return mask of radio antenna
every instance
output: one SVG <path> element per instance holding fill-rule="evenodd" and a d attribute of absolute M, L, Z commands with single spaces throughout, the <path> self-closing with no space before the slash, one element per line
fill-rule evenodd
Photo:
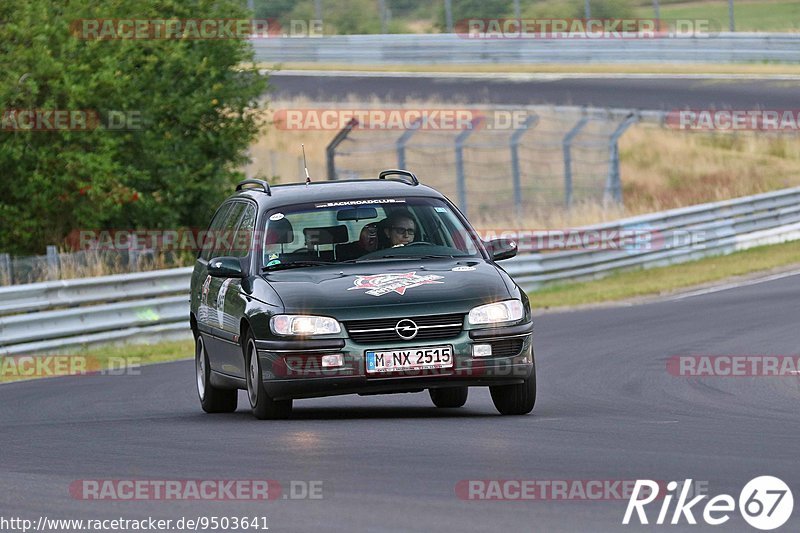
<path fill-rule="evenodd" d="M 304 144 L 301 144 L 301 147 L 303 156 L 303 160 L 304 168 L 306 179 L 306 185 L 308 185 L 311 181 L 309 174 L 309 173 L 306 160 L 306 156 L 304 146 Z"/>

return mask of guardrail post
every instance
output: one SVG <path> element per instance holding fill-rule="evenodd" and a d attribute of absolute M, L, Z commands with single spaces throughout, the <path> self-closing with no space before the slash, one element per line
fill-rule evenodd
<path fill-rule="evenodd" d="M 639 119 L 635 114 L 631 113 L 620 123 L 612 134 L 609 139 L 609 152 L 610 156 L 609 169 L 604 192 L 604 203 L 612 199 L 617 203 L 622 203 L 622 190 L 620 174 L 618 140 L 627 129 Z"/>
<path fill-rule="evenodd" d="M 477 128 L 484 119 L 483 117 L 477 117 L 470 122 L 470 126 L 459 133 L 455 140 L 456 175 L 458 196 L 459 200 L 459 209 L 467 216 L 467 195 L 463 159 L 463 148 L 468 138 Z"/>
<path fill-rule="evenodd" d="M 539 119 L 538 115 L 532 114 L 527 117 L 525 121 L 511 136 L 510 141 L 511 157 L 513 180 L 515 209 L 517 218 L 521 220 L 523 207 L 522 204 L 521 172 L 520 168 L 518 150 L 522 135 L 537 124 Z"/>
<path fill-rule="evenodd" d="M 46 258 L 48 274 L 48 279 L 53 280 L 57 279 L 59 275 L 59 260 L 57 247 L 54 245 L 48 245 L 46 248 Z"/>
<path fill-rule="evenodd" d="M 343 129 L 338 133 L 327 147 L 326 149 L 327 161 L 327 180 L 336 180 L 335 155 L 336 148 L 346 139 L 352 130 L 359 122 L 355 119 L 351 119 Z"/>
<path fill-rule="evenodd" d="M 13 276 L 12 265 L 11 261 L 10 254 L 6 253 L 2 253 L 0 256 L 0 284 L 4 283 L 9 285 L 13 284 Z"/>
<path fill-rule="evenodd" d="M 398 161 L 398 169 L 405 169 L 406 165 L 405 148 L 408 142 L 415 133 L 419 130 L 423 123 L 423 118 L 415 120 L 410 129 L 409 127 L 398 139 L 396 142 L 396 146 Z"/>
<path fill-rule="evenodd" d="M 582 117 L 570 130 L 564 137 L 562 142 L 564 161 L 564 176 L 565 198 L 565 204 L 567 208 L 571 207 L 573 193 L 572 172 L 571 149 L 571 144 L 573 139 L 587 123 L 589 119 L 585 112 Z"/>

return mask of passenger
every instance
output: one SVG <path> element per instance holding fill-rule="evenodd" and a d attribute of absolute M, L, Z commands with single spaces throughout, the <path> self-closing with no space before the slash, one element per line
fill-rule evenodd
<path fill-rule="evenodd" d="M 359 240 L 351 243 L 342 244 L 337 247 L 337 259 L 341 261 L 356 259 L 361 256 L 374 251 L 378 249 L 378 240 L 377 223 L 369 223 L 362 228 L 360 233 Z"/>

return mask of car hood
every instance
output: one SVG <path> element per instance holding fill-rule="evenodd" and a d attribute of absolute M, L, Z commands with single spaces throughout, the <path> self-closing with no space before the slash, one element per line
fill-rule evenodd
<path fill-rule="evenodd" d="M 303 268 L 268 273 L 263 276 L 279 295 L 287 313 L 302 313 L 330 315 L 342 320 L 380 316 L 406 316 L 410 314 L 433 314 L 467 312 L 474 306 L 511 297 L 507 274 L 493 265 L 482 260 L 423 260 L 381 261 Z"/>

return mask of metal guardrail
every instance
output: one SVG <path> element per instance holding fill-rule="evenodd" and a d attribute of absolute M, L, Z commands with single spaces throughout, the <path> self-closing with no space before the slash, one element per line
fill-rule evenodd
<path fill-rule="evenodd" d="M 511 64 L 538 63 L 630 63 L 653 62 L 674 63 L 761 62 L 765 61 L 800 62 L 800 34 L 786 33 L 736 33 L 725 32 L 704 37 L 682 38 L 617 39 L 481 39 L 451 34 L 346 35 L 303 38 L 252 39 L 256 61 L 264 63 L 316 63 L 388 65 L 399 64 L 482 64 L 488 63 Z"/>
<path fill-rule="evenodd" d="M 23 285 L 0 289 L 0 356 L 62 350 L 84 345 L 147 339 L 161 339 L 188 336 L 189 297 L 188 292 L 191 267 L 171 270 Z M 655 245 L 625 249 L 598 249 L 522 254 L 503 263 L 504 267 L 524 289 L 531 290 L 548 283 L 601 277 L 612 271 L 633 268 L 646 268 L 682 262 L 745 249 L 760 245 L 800 239 L 800 187 L 753 196 L 665 211 L 576 229 L 583 232 L 637 229 L 652 230 Z M 701 242 L 674 239 L 688 231 L 705 236 Z"/>
<path fill-rule="evenodd" d="M 525 290 L 533 290 L 545 284 L 562 281 L 599 278 L 613 270 L 637 267 L 650 267 L 668 265 L 745 249 L 764 244 L 771 244 L 800 238 L 800 187 L 747 197 L 671 210 L 580 228 L 581 231 L 650 230 L 653 237 L 648 245 L 614 250 L 605 249 L 523 254 L 504 262 L 504 267 Z M 698 243 L 685 238 L 688 233 L 702 237 Z"/>
<path fill-rule="evenodd" d="M 57 351 L 87 345 L 126 341 L 130 339 L 160 339 L 188 336 L 189 301 L 188 296 L 192 267 L 167 270 L 79 279 L 46 282 L 0 288 L 0 355 Z"/>

